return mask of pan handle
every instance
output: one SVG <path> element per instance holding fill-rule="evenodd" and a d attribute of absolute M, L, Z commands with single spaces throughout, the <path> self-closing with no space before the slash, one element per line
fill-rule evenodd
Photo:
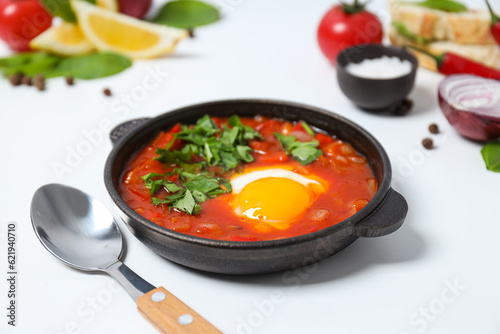
<path fill-rule="evenodd" d="M 377 209 L 373 212 L 360 223 L 355 226 L 355 234 L 359 237 L 375 237 L 387 235 L 397 230 L 403 223 L 408 211 L 408 205 L 405 199 L 401 194 L 390 188 L 387 195 Z"/>
<path fill-rule="evenodd" d="M 116 144 L 122 137 L 141 124 L 152 119 L 147 117 L 145 118 L 139 118 L 127 121 L 119 124 L 112 129 L 109 135 L 111 141 L 113 145 L 117 145 Z"/>

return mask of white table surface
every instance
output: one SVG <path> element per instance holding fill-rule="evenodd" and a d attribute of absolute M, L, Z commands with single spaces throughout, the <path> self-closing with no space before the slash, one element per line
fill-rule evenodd
<path fill-rule="evenodd" d="M 85 273 L 70 269 L 45 251 L 33 232 L 29 212 L 32 193 L 43 184 L 57 182 L 80 188 L 98 198 L 110 209 L 114 209 L 103 183 L 103 166 L 111 148 L 107 129 L 128 119 L 157 115 L 176 108 L 201 102 L 235 98 L 267 98 L 293 101 L 324 108 L 345 116 L 370 131 L 384 146 L 392 162 L 394 173 L 393 187 L 404 195 L 409 204 L 409 213 L 403 226 L 392 235 L 371 239 L 360 239 L 340 253 L 304 270 L 260 276 L 233 277 L 203 273 L 174 264 L 156 255 L 132 236 L 120 220 L 128 248 L 124 263 L 155 285 L 162 285 L 226 333 L 407 333 L 500 333 L 500 267 L 498 263 L 500 226 L 500 175 L 486 170 L 480 154 L 481 145 L 464 139 L 447 123 L 437 104 L 436 89 L 443 76 L 419 69 L 415 88 L 410 96 L 416 102 L 413 111 L 405 117 L 379 116 L 360 111 L 345 98 L 338 87 L 335 70 L 322 56 L 316 43 L 316 26 L 333 1 L 276 1 L 217 0 L 224 10 L 224 20 L 197 30 L 195 39 L 183 40 L 173 56 L 163 59 L 134 62 L 133 67 L 116 76 L 90 81 L 77 81 L 75 87 L 68 87 L 61 78 L 49 81 L 45 93 L 26 87 L 11 87 L 6 79 L 0 80 L 1 191 L 0 260 L 0 333 L 72 333 L 158 333 L 137 311 L 133 300 L 106 275 Z M 18 227 L 17 327 L 7 326 L 6 234 L 8 222 L 16 222 Z M 442 134 L 433 136 L 437 149 L 425 151 L 419 142 L 430 135 L 427 126 L 436 122 Z M 388 16 L 383 0 L 373 0 L 369 8 L 386 20 Z M 150 72 L 160 73 L 150 90 L 142 89 L 144 80 L 151 82 Z M 105 97 L 101 92 L 107 86 L 113 91 L 113 97 Z M 60 175 L 54 169 L 57 164 L 69 167 Z M 76 150 L 85 151 L 85 156 L 68 158 Z M 94 140 L 89 149 L 87 135 L 93 133 Z M 2 44 L 0 55 L 8 55 L 8 50 Z"/>

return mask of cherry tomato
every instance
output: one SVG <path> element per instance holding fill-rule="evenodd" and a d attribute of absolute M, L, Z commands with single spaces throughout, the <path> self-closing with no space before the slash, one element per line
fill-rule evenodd
<path fill-rule="evenodd" d="M 13 51 L 25 51 L 29 50 L 29 42 L 34 38 L 49 28 L 52 24 L 52 18 L 42 6 L 38 0 L 0 0 L 0 38 L 8 44 Z"/>
<path fill-rule="evenodd" d="M 324 55 L 335 65 L 336 59 L 339 52 L 348 47 L 355 45 L 369 43 L 381 43 L 383 35 L 383 29 L 380 20 L 373 14 L 363 9 L 365 5 L 358 4 L 356 0 L 353 5 L 337 5 L 327 12 L 321 21 L 318 28 L 317 35 L 319 45 Z"/>

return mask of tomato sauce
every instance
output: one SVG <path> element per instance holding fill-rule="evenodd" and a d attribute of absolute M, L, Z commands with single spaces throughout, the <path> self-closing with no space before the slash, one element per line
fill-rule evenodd
<path fill-rule="evenodd" d="M 317 133 L 312 137 L 299 122 L 295 124 L 287 121 L 256 116 L 255 118 L 241 118 L 242 123 L 257 130 L 265 140 L 250 140 L 249 145 L 253 150 L 252 155 L 255 161 L 241 165 L 235 169 L 224 172 L 218 167 L 206 167 L 213 171 L 228 179 L 234 174 L 247 168 L 264 167 L 276 168 L 282 165 L 292 166 L 294 172 L 304 176 L 312 175 L 325 181 L 328 185 L 326 192 L 319 195 L 306 212 L 286 229 L 277 229 L 271 224 L 239 216 L 229 204 L 236 194 L 223 194 L 202 203 L 200 214 L 190 215 L 164 204 L 153 206 L 150 193 L 141 177 L 151 172 L 158 173 L 170 172 L 177 166 L 153 160 L 157 147 L 163 148 L 174 139 L 175 134 L 181 130 L 179 123 L 168 131 L 159 133 L 156 138 L 149 143 L 132 157 L 125 167 L 119 185 L 119 192 L 122 198 L 132 209 L 145 218 L 170 230 L 203 238 L 236 241 L 255 241 L 287 238 L 314 232 L 341 222 L 362 209 L 372 198 L 377 190 L 377 183 L 365 158 L 356 152 L 350 144 L 322 133 Z M 316 139 L 323 154 L 310 164 L 302 165 L 285 152 L 273 133 L 277 132 L 287 135 L 294 135 L 298 141 L 306 142 Z M 177 138 L 169 150 L 180 149 L 184 144 Z M 212 118 L 219 127 L 227 123 L 227 118 Z M 162 197 L 168 193 L 163 188 L 157 196 Z M 169 180 L 176 182 L 177 175 L 172 175 Z M 204 158 L 195 156 L 198 161 Z"/>

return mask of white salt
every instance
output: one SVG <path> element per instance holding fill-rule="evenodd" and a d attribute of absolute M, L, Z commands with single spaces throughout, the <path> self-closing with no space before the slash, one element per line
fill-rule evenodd
<path fill-rule="evenodd" d="M 391 79 L 401 77 L 410 73 L 412 69 L 411 63 L 407 60 L 396 57 L 382 56 L 383 57 L 372 59 L 366 59 L 359 63 L 350 63 L 346 66 L 346 70 L 353 75 L 359 77 L 371 79 Z"/>

